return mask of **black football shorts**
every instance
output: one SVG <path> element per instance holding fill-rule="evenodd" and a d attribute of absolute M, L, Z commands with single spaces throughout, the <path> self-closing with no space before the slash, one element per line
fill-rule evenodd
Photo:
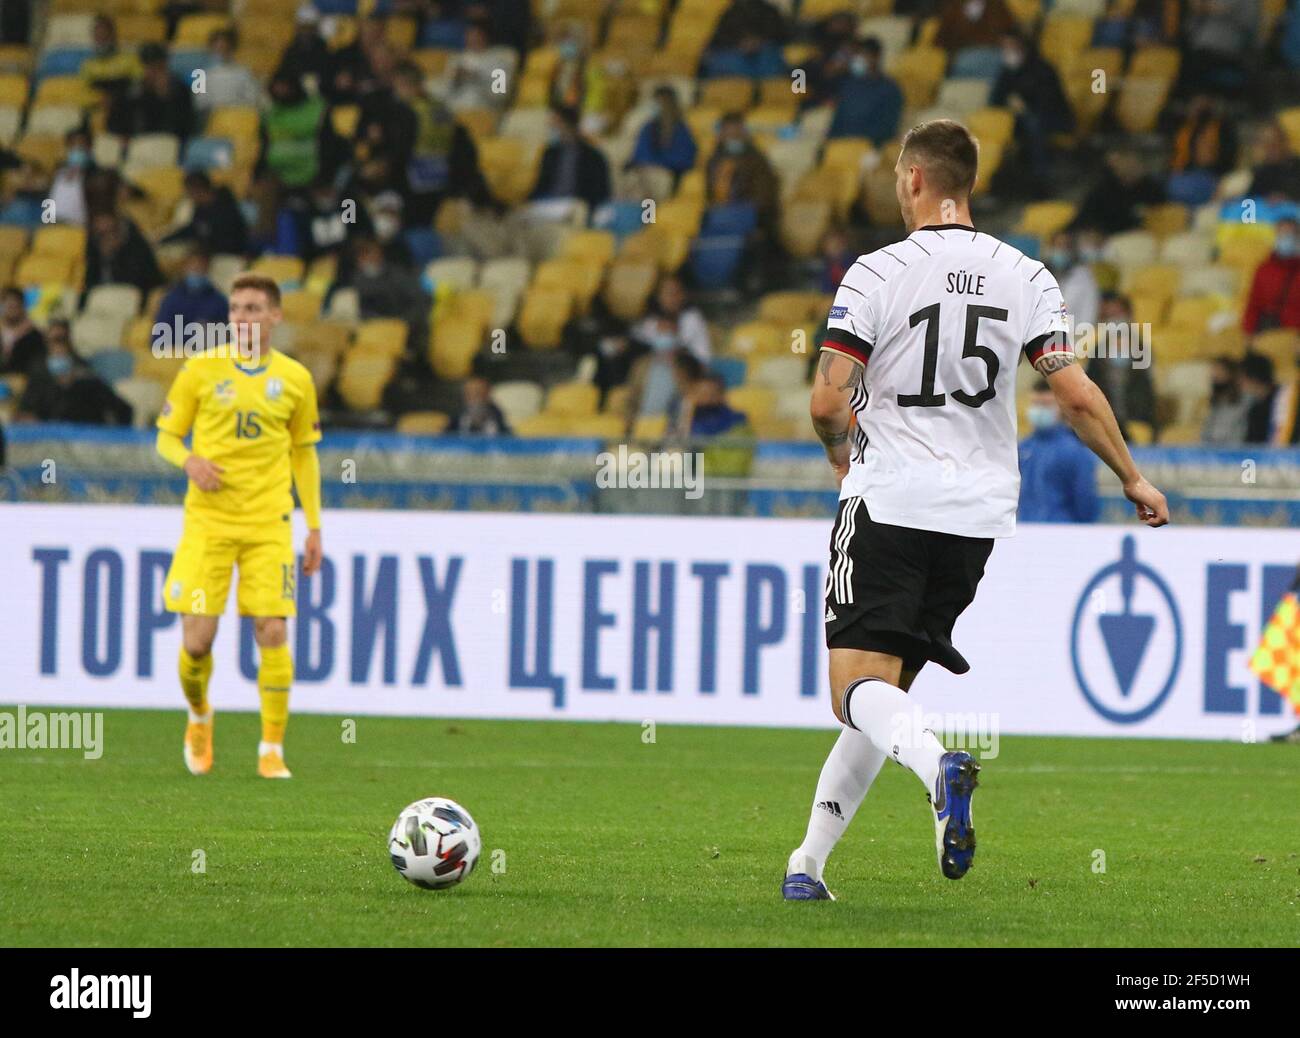
<path fill-rule="evenodd" d="M 831 538 L 830 563 L 826 588 L 826 642 L 829 649 L 846 648 L 887 653 L 902 658 L 904 671 L 915 671 L 930 659 L 956 674 L 968 672 L 969 664 L 950 642 L 955 621 L 973 600 L 993 546 L 993 538 L 976 538 L 876 523 L 872 520 L 862 497 L 841 499 Z"/>

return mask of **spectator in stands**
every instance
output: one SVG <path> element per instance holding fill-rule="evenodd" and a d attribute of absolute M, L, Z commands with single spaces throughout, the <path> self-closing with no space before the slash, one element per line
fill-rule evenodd
<path fill-rule="evenodd" d="M 261 162 L 292 193 L 305 192 L 320 174 L 324 164 L 338 152 L 324 99 L 308 96 L 299 79 L 292 75 L 284 74 L 275 77 L 270 84 L 271 105 L 263 114 L 261 131 L 263 140 Z"/>
<path fill-rule="evenodd" d="M 1005 35 L 1016 31 L 1017 24 L 1004 0 L 943 0 L 939 10 L 940 21 L 935 40 L 936 45 L 950 52 L 969 47 L 997 47 Z"/>
<path fill-rule="evenodd" d="M 319 32 L 320 14 L 311 3 L 303 3 L 296 12 L 294 33 L 275 71 L 275 75 L 287 74 L 309 82 L 315 88 L 314 92 L 329 95 L 332 87 L 330 76 L 333 66 L 333 61 L 328 45 Z"/>
<path fill-rule="evenodd" d="M 1251 77 L 1248 67 L 1251 53 L 1256 44 L 1260 21 L 1259 0 L 1189 0 L 1184 21 L 1184 38 L 1186 42 L 1180 77 L 1182 83 L 1199 90 L 1207 86 L 1222 90 L 1237 90 Z"/>
<path fill-rule="evenodd" d="M 683 116 L 676 92 L 670 85 L 660 85 L 654 92 L 654 115 L 643 126 L 638 136 L 634 150 L 627 164 L 629 169 L 647 166 L 666 169 L 674 176 L 674 184 L 680 176 L 694 167 L 697 153 L 696 142 Z"/>
<path fill-rule="evenodd" d="M 635 420 L 639 417 L 664 417 L 666 435 L 668 439 L 690 440 L 690 405 L 694 395 L 696 384 L 706 375 L 706 367 L 686 349 L 676 349 L 667 357 L 647 357 L 639 362 L 634 372 L 629 395 L 629 432 L 635 431 Z"/>
<path fill-rule="evenodd" d="M 842 281 L 848 269 L 856 261 L 858 253 L 850 247 L 848 236 L 842 228 L 834 227 L 825 232 L 821 245 L 821 255 L 822 265 L 820 277 L 820 290 L 825 293 L 835 293 Z"/>
<path fill-rule="evenodd" d="M 581 198 L 592 212 L 610 198 L 611 190 L 609 166 L 603 152 L 586 140 L 580 132 L 578 112 L 572 108 L 558 108 L 552 110 L 552 140 L 543 153 L 536 185 L 531 196 L 534 201 Z"/>
<path fill-rule="evenodd" d="M 720 17 L 709 45 L 709 50 L 722 51 L 738 48 L 745 37 L 755 36 L 763 43 L 781 45 L 789 41 L 790 31 L 784 15 L 770 0 L 733 0 Z"/>
<path fill-rule="evenodd" d="M 1133 324 L 1131 303 L 1126 296 L 1108 293 L 1102 300 L 1093 356 L 1087 362 L 1087 372 L 1109 401 L 1126 441 L 1134 434 L 1130 423 L 1142 422 L 1150 427 L 1153 437 L 1156 431 L 1156 399 L 1149 364 L 1142 362 L 1150 357 L 1149 344 L 1142 336 L 1141 326 Z"/>
<path fill-rule="evenodd" d="M 92 155 L 90 133 L 83 127 L 76 127 L 65 135 L 65 155 L 63 163 L 57 168 L 51 181 L 49 197 L 53 204 L 52 215 L 56 223 L 84 226 L 87 215 L 86 192 L 87 181 L 96 168 Z"/>
<path fill-rule="evenodd" d="M 490 26 L 482 21 L 474 21 L 467 24 L 464 50 L 456 53 L 448 64 L 445 79 L 447 104 L 456 113 L 470 108 L 502 111 L 508 106 L 518 55 L 508 47 L 495 45 L 492 40 Z"/>
<path fill-rule="evenodd" d="M 1222 103 L 1217 97 L 1201 92 L 1192 98 L 1183 121 L 1175 132 L 1170 167 L 1173 173 L 1203 172 L 1217 177 L 1233 168 L 1236 159 L 1237 139 L 1233 121 L 1225 116 Z"/>
<path fill-rule="evenodd" d="M 828 16 L 816 27 L 814 39 L 817 54 L 806 63 L 808 77 L 806 107 L 834 101 L 842 77 L 848 72 L 850 60 L 857 46 L 855 16 L 850 11 L 837 11 Z"/>
<path fill-rule="evenodd" d="M 1009 31 L 1001 38 L 1002 67 L 989 98 L 991 107 L 1008 107 L 1015 116 L 1015 138 L 1022 157 L 1026 159 L 1036 187 L 1045 194 L 1050 192 L 1051 135 L 1070 132 L 1074 126 L 1074 117 L 1054 67 L 1040 56 L 1036 48 L 1017 31 Z"/>
<path fill-rule="evenodd" d="M 521 3 L 516 0 L 470 0 L 465 6 L 467 20 L 491 24 L 496 41 L 513 49 L 521 59 L 529 44 L 532 27 L 532 15 L 531 4 Z"/>
<path fill-rule="evenodd" d="M 205 68 L 205 89 L 195 94 L 195 103 L 203 113 L 223 107 L 257 107 L 261 103 L 262 93 L 258 80 L 248 68 L 237 63 L 234 58 L 238 37 L 233 29 L 218 29 L 210 35 L 208 44 L 211 60 Z"/>
<path fill-rule="evenodd" d="M 1238 446 L 1246 441 L 1250 401 L 1243 396 L 1240 380 L 1239 362 L 1229 357 L 1219 357 L 1213 362 L 1210 374 L 1209 407 L 1202 426 L 1201 439 L 1205 444 L 1216 446 Z"/>
<path fill-rule="evenodd" d="M 780 45 L 766 39 L 758 30 L 752 28 L 742 31 L 734 47 L 710 52 L 705 58 L 707 74 L 711 76 L 736 76 L 754 79 L 762 79 L 786 75 L 786 66 Z"/>
<path fill-rule="evenodd" d="M 1146 172 L 1138 155 L 1132 151 L 1116 148 L 1107 153 L 1102 171 L 1083 199 L 1069 229 L 1098 231 L 1108 235 L 1135 229 L 1141 225 L 1142 208 L 1163 203 L 1166 196 L 1160 182 Z"/>
<path fill-rule="evenodd" d="M 620 323 L 611 322 L 601 333 L 596 344 L 597 369 L 593 381 L 600 391 L 600 406 L 604 407 L 610 390 L 628 382 L 638 361 L 649 352 L 649 347 L 643 342 L 630 336 L 626 328 Z"/>
<path fill-rule="evenodd" d="M 479 167 L 477 149 L 471 136 L 443 103 L 430 97 L 425 90 L 422 74 L 417 66 L 407 63 L 398 68 L 395 78 L 395 96 L 399 106 L 395 117 L 400 124 L 397 132 L 404 142 L 401 148 L 407 194 L 406 221 L 409 226 L 430 227 L 443 200 L 453 197 L 464 197 L 479 205 L 488 203 L 488 192 Z"/>
<path fill-rule="evenodd" d="M 759 226 L 769 233 L 774 232 L 779 216 L 780 182 L 768 159 L 750 138 L 743 116 L 737 113 L 729 113 L 720 121 L 715 152 L 708 163 L 706 172 L 709 202 L 713 204 L 749 203 L 757 213 Z"/>
<path fill-rule="evenodd" d="M 44 359 L 46 351 L 44 336 L 32 322 L 26 308 L 23 291 L 15 287 L 7 287 L 0 294 L 0 374 L 25 374 Z"/>
<path fill-rule="evenodd" d="M 102 14 L 96 16 L 92 27 L 93 53 L 81 64 L 80 73 L 83 82 L 106 95 L 111 103 L 122 96 L 141 75 L 141 64 L 135 52 L 119 48 L 115 23 L 112 18 Z"/>
<path fill-rule="evenodd" d="M 350 277 L 350 285 L 357 290 L 361 319 L 389 318 L 406 321 L 409 327 L 407 346 L 409 356 L 421 360 L 427 352 L 429 298 L 422 287 L 417 274 L 409 268 L 390 259 L 377 238 L 358 239 L 354 249 L 355 265 Z"/>
<path fill-rule="evenodd" d="M 36 163 L 20 161 L 11 179 L 12 193 L 0 210 L 0 224 L 34 228 L 41 225 L 45 201 L 49 196 L 50 177 Z"/>
<path fill-rule="evenodd" d="M 582 114 L 603 106 L 604 100 L 602 96 L 608 89 L 608 83 L 601 62 L 591 60 L 585 26 L 580 23 L 571 23 L 563 28 L 555 44 L 558 60 L 551 82 L 549 97 L 551 107 L 577 108 Z"/>
<path fill-rule="evenodd" d="M 332 179 L 322 176 L 313 184 L 305 206 L 293 214 L 297 223 L 295 252 L 299 254 L 310 264 L 322 255 L 334 255 L 341 258 L 352 253 L 347 247 L 361 237 L 373 237 L 374 229 L 367 208 L 353 200 L 347 205 Z"/>
<path fill-rule="evenodd" d="M 1026 413 L 1032 432 L 1019 444 L 1019 461 L 1021 484 L 1017 519 L 1024 522 L 1090 523 L 1096 521 L 1100 513 L 1100 503 L 1096 485 L 1095 457 L 1081 442 L 1070 427 L 1062 421 L 1054 394 L 1045 379 L 1037 379 Z"/>
<path fill-rule="evenodd" d="M 372 15 L 360 20 L 355 40 L 334 53 L 331 65 L 329 88 L 323 92 L 336 104 L 352 103 L 365 96 L 373 87 L 372 55 L 380 48 L 386 47 L 386 21 L 381 15 Z"/>
<path fill-rule="evenodd" d="M 673 274 L 661 279 L 645 317 L 632 328 L 631 336 L 647 346 L 654 353 L 666 356 L 676 349 L 685 349 L 706 365 L 711 357 L 711 344 L 708 324 L 699 308 L 691 303 L 681 280 Z"/>
<path fill-rule="evenodd" d="M 128 284 L 137 287 L 145 297 L 155 288 L 163 284 L 164 280 L 153 251 L 148 242 L 130 219 L 116 212 L 100 211 L 91 216 L 87 235 L 85 265 L 85 291 L 107 284 Z"/>
<path fill-rule="evenodd" d="M 829 138 L 852 137 L 866 137 L 879 147 L 896 135 L 903 105 L 903 97 L 898 85 L 882 71 L 882 48 L 878 39 L 870 37 L 851 46 L 845 74 L 840 76 L 833 93 L 834 113 L 828 132 Z"/>
<path fill-rule="evenodd" d="M 709 372 L 704 374 L 692 382 L 690 395 L 686 399 L 679 425 L 685 427 L 690 440 L 704 440 L 727 435 L 745 426 L 748 421 L 747 415 L 732 408 L 727 402 L 725 381 L 719 374 Z"/>
<path fill-rule="evenodd" d="M 1282 125 L 1275 120 L 1261 127 L 1255 143 L 1255 162 L 1252 169 L 1252 179 L 1248 195 L 1264 199 L 1272 203 L 1300 200 L 1300 157 L 1292 154 L 1286 133 Z"/>
<path fill-rule="evenodd" d="M 1099 290 L 1103 293 L 1119 291 L 1120 271 L 1117 265 L 1106 257 L 1105 238 L 1103 233 L 1095 229 L 1080 229 L 1075 234 L 1080 262 L 1086 265 L 1096 280 Z"/>
<path fill-rule="evenodd" d="M 1252 444 L 1268 444 L 1273 442 L 1277 421 L 1276 413 L 1280 389 L 1275 380 L 1274 365 L 1268 356 L 1248 350 L 1240 364 L 1240 385 L 1242 394 L 1248 403 L 1245 442 Z"/>
<path fill-rule="evenodd" d="M 77 354 L 71 344 L 68 321 L 57 319 L 50 322 L 47 332 L 47 353 L 43 362 L 33 368 L 17 408 L 16 421 L 66 422 L 97 425 L 131 425 L 133 408 L 118 396 Z"/>
<path fill-rule="evenodd" d="M 1250 334 L 1279 327 L 1300 328 L 1300 237 L 1298 237 L 1296 219 L 1280 219 L 1276 224 L 1273 250 L 1255 271 L 1242 321 L 1243 330 Z"/>
<path fill-rule="evenodd" d="M 184 141 L 194 130 L 194 95 L 191 89 L 170 72 L 166 48 L 156 43 L 147 43 L 140 50 L 142 74 L 112 105 L 108 114 L 107 125 L 110 132 L 126 136 L 161 133 L 174 135 Z"/>
<path fill-rule="evenodd" d="M 504 414 L 491 397 L 491 387 L 486 378 L 474 375 L 465 380 L 462 387 L 463 402 L 459 410 L 451 419 L 446 431 L 451 434 L 489 436 L 510 436 L 512 432 Z"/>
<path fill-rule="evenodd" d="M 212 282 L 209 275 L 210 257 L 205 249 L 199 247 L 192 250 L 185 260 L 181 277 L 161 300 L 155 319 L 156 323 L 174 327 L 178 318 L 183 325 L 196 324 L 222 324 L 228 319 L 228 300 Z"/>
<path fill-rule="evenodd" d="M 231 190 L 223 185 L 214 185 L 207 173 L 196 171 L 187 174 L 184 183 L 185 191 L 192 206 L 192 214 L 189 223 L 163 239 L 163 243 L 190 242 L 198 244 L 211 254 L 245 255 L 249 251 L 248 228 L 242 211 Z"/>
<path fill-rule="evenodd" d="M 1069 232 L 1060 232 L 1052 237 L 1044 259 L 1051 273 L 1056 277 L 1075 329 L 1096 325 L 1102 295 L 1095 275 L 1089 263 L 1082 262 L 1074 235 Z"/>

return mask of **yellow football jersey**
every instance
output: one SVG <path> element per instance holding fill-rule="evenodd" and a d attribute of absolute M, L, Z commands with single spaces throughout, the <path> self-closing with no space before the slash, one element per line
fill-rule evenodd
<path fill-rule="evenodd" d="M 316 394 L 310 374 L 302 364 L 276 350 L 270 350 L 258 367 L 241 367 L 231 356 L 201 356 L 187 360 L 173 383 L 156 426 L 182 438 L 193 431 L 192 452 L 222 467 L 220 490 L 206 493 L 191 483 L 185 501 L 186 520 L 239 531 L 282 521 L 293 509 L 291 448 L 317 443 L 321 437 Z"/>

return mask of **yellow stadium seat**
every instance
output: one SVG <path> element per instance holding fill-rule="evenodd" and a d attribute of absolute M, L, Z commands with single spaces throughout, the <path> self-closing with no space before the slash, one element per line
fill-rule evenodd
<path fill-rule="evenodd" d="M 42 80 L 33 99 L 33 106 L 52 105 L 68 105 L 84 109 L 95 101 L 95 94 L 79 76 L 51 76 Z"/>
<path fill-rule="evenodd" d="M 1292 154 L 1300 155 L 1300 105 L 1281 110 L 1277 114 L 1277 119 L 1286 134 Z"/>
<path fill-rule="evenodd" d="M 312 292 L 301 290 L 293 290 L 282 293 L 281 308 L 284 320 L 297 325 L 304 325 L 316 321 L 319 317 L 323 298 Z"/>
<path fill-rule="evenodd" d="M 209 137 L 230 139 L 238 144 L 241 140 L 245 140 L 256 146 L 259 129 L 259 116 L 256 109 L 249 107 L 228 106 L 214 109 L 209 117 L 205 135 Z"/>
<path fill-rule="evenodd" d="M 1143 211 L 1143 228 L 1160 238 L 1180 233 L 1188 228 L 1190 214 L 1187 207 L 1179 203 L 1166 203 L 1148 207 Z"/>
<path fill-rule="evenodd" d="M 430 347 L 430 363 L 436 375 L 445 380 L 454 381 L 468 377 L 472 373 L 474 360 L 480 351 L 483 341 L 484 326 L 475 319 L 452 315 L 438 320 L 433 330 Z"/>
<path fill-rule="evenodd" d="M 1128 76 L 1132 78 L 1149 78 L 1169 83 L 1177 77 L 1180 65 L 1180 53 L 1177 48 L 1164 46 L 1139 47 L 1134 53 L 1128 69 Z"/>
<path fill-rule="evenodd" d="M 599 230 L 582 230 L 568 236 L 561 247 L 561 256 L 576 259 L 599 267 L 603 270 L 612 260 L 616 246 L 615 236 L 611 232 Z"/>
<path fill-rule="evenodd" d="M 948 58 L 945 50 L 932 46 L 916 46 L 897 55 L 886 62 L 887 70 L 897 81 L 908 108 L 919 108 L 927 106 L 933 102 L 938 85 L 944 78 Z"/>
<path fill-rule="evenodd" d="M 369 411 L 379 407 L 385 387 L 392 376 L 396 363 L 393 358 L 374 353 L 351 351 L 345 356 L 337 381 L 338 390 L 346 406 L 353 411 Z"/>
<path fill-rule="evenodd" d="M 162 43 L 166 41 L 166 22 L 164 18 L 154 14 L 142 14 L 131 13 L 117 15 L 115 22 L 119 43 L 136 46 L 149 42 Z"/>
<path fill-rule="evenodd" d="M 83 228 L 66 224 L 43 226 L 35 232 L 32 244 L 32 252 L 41 255 L 49 255 L 79 259 L 84 255 L 86 244 L 86 232 Z"/>
<path fill-rule="evenodd" d="M 790 351 L 792 338 L 779 327 L 767 321 L 750 321 L 738 325 L 733 328 L 729 342 L 729 353 L 736 356 L 744 357 L 754 355 L 772 355 Z"/>
<path fill-rule="evenodd" d="M 1005 148 L 1011 140 L 1014 133 L 1014 117 L 1008 109 L 987 107 L 971 113 L 966 118 L 967 126 L 981 144 L 1000 149 Z"/>
<path fill-rule="evenodd" d="M 1171 84 L 1170 80 L 1151 77 L 1138 77 L 1131 74 L 1126 78 L 1117 103 L 1115 117 L 1122 128 L 1128 133 L 1148 133 L 1154 128 L 1168 96 Z"/>
<path fill-rule="evenodd" d="M 360 106 L 355 104 L 335 106 L 331 111 L 331 124 L 335 133 L 346 140 L 351 140 L 355 135 L 360 115 Z"/>
<path fill-rule="evenodd" d="M 1251 350 L 1269 356 L 1276 365 L 1293 364 L 1300 348 L 1300 331 L 1288 328 L 1278 328 L 1256 333 L 1251 341 Z"/>
<path fill-rule="evenodd" d="M 436 411 L 409 412 L 401 416 L 396 424 L 396 432 L 403 435 L 424 436 L 434 436 L 443 433 L 446 429 L 450 420 L 447 414 Z"/>
<path fill-rule="evenodd" d="M 1156 264 L 1134 269 L 1124 280 L 1125 291 L 1132 294 L 1154 297 L 1167 301 L 1178 295 L 1182 272 L 1176 265 Z"/>
<path fill-rule="evenodd" d="M 539 264 L 534 273 L 533 285 L 538 288 L 567 289 L 573 293 L 580 313 L 586 313 L 601 284 L 604 268 L 575 259 L 555 258 Z"/>
<path fill-rule="evenodd" d="M 1224 308 L 1217 300 L 1211 297 L 1197 297 L 1176 299 L 1169 312 L 1168 325 L 1177 330 L 1195 333 L 1203 333 L 1209 331 L 1209 324 L 1212 317 Z"/>
<path fill-rule="evenodd" d="M 409 327 L 405 321 L 396 319 L 380 318 L 363 321 L 357 330 L 351 353 L 371 353 L 386 357 L 399 358 L 406 349 Z"/>
<path fill-rule="evenodd" d="M 348 326 L 332 321 L 315 321 L 300 326 L 296 344 L 303 349 L 309 349 L 336 358 L 345 353 L 350 346 L 352 333 Z"/>
<path fill-rule="evenodd" d="M 20 286 L 29 287 L 50 284 L 68 285 L 73 279 L 77 263 L 73 257 L 48 254 L 29 253 L 19 263 L 14 277 Z"/>
<path fill-rule="evenodd" d="M 654 263 L 638 259 L 618 259 L 610 266 L 602 298 L 614 316 L 624 320 L 631 320 L 641 316 L 657 280 L 658 270 Z"/>
<path fill-rule="evenodd" d="M 663 439 L 667 432 L 667 415 L 642 415 L 635 420 L 631 435 L 632 439 L 638 441 L 657 441 Z"/>
<path fill-rule="evenodd" d="M 16 259 L 26 253 L 29 236 L 28 230 L 23 227 L 0 225 L 0 257 L 8 257 Z"/>
<path fill-rule="evenodd" d="M 626 432 L 626 421 L 622 416 L 613 414 L 597 414 L 589 416 L 570 419 L 567 432 L 569 436 L 609 440 L 615 440 L 623 438 Z"/>
<path fill-rule="evenodd" d="M 277 255 L 265 255 L 255 260 L 249 272 L 272 278 L 279 284 L 282 291 L 295 287 L 301 283 L 305 272 L 305 262 L 297 256 Z"/>
<path fill-rule="evenodd" d="M 25 106 L 28 92 L 28 79 L 24 76 L 13 74 L 0 74 L 0 105 L 9 106 L 21 109 Z"/>
<path fill-rule="evenodd" d="M 815 255 L 830 223 L 832 210 L 828 201 L 803 199 L 791 201 L 783 207 L 780 230 L 781 240 L 786 249 L 797 259 L 806 259 Z"/>
<path fill-rule="evenodd" d="M 1053 13 L 1048 16 L 1043 25 L 1039 41 L 1039 48 L 1044 57 L 1058 67 L 1064 64 L 1072 56 L 1087 48 L 1093 34 L 1093 19 L 1080 15 Z"/>
<path fill-rule="evenodd" d="M 1016 229 L 1018 233 L 1046 238 L 1064 229 L 1075 217 L 1078 208 L 1072 203 L 1063 201 L 1047 201 L 1026 205 Z"/>
<path fill-rule="evenodd" d="M 776 407 L 777 399 L 775 392 L 766 386 L 754 385 L 745 385 L 731 390 L 727 394 L 727 401 L 732 408 L 745 414 L 751 422 L 765 420 L 772 417 Z"/>
<path fill-rule="evenodd" d="M 567 435 L 570 421 L 564 416 L 540 413 L 520 420 L 513 425 L 515 433 L 522 438 L 555 438 Z"/>
<path fill-rule="evenodd" d="M 548 288 L 531 288 L 526 291 L 517 321 L 519 332 L 525 343 L 530 349 L 550 349 L 560 346 L 564 328 L 573 313 L 573 295 L 569 290 Z"/>
<path fill-rule="evenodd" d="M 182 17 L 178 23 L 172 43 L 173 48 L 184 50 L 206 49 L 211 34 L 219 30 L 231 27 L 231 20 L 228 16 L 220 14 L 190 14 Z"/>
<path fill-rule="evenodd" d="M 543 413 L 575 418 L 593 416 L 598 413 L 599 391 L 596 386 L 585 382 L 569 382 L 557 384 L 547 393 Z"/>

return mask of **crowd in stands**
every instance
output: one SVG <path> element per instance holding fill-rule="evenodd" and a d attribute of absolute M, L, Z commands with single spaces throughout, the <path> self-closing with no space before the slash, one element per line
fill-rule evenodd
<path fill-rule="evenodd" d="M 10 419 L 149 424 L 180 361 L 152 350 L 155 324 L 220 323 L 231 278 L 247 267 L 277 278 L 285 290 L 285 321 L 274 342 L 310 368 L 329 424 L 469 435 L 807 438 L 806 385 L 830 294 L 855 257 L 901 236 L 891 170 L 906 127 L 932 117 L 961 118 L 981 140 L 976 220 L 1054 271 L 1078 327 L 1099 327 L 1087 365 L 1134 443 L 1300 443 L 1296 371 L 1300 348 L 1300 3 L 1295 0 L 385 0 L 257 0 L 52 0 L 0 18 L 0 287 L 0 366 Z M 1054 437 L 1028 370 L 1016 382 L 1024 431 Z"/>

